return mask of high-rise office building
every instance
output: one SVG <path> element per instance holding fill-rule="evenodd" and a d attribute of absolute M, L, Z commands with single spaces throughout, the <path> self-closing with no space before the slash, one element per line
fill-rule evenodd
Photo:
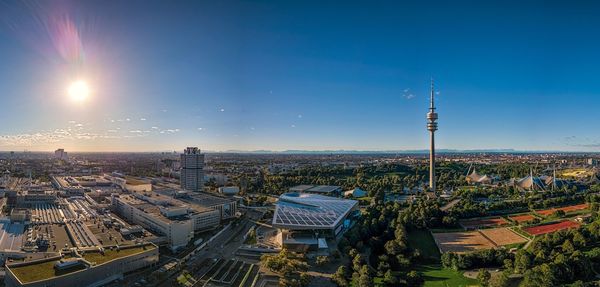
<path fill-rule="evenodd" d="M 181 171 L 180 180 L 182 189 L 192 191 L 203 191 L 204 179 L 204 174 L 203 170 L 204 166 L 204 154 L 201 154 L 200 149 L 196 147 L 187 147 L 181 155 Z"/>
<path fill-rule="evenodd" d="M 60 149 L 55 150 L 55 158 L 63 160 L 68 160 L 68 154 L 64 149 L 60 148 Z"/>

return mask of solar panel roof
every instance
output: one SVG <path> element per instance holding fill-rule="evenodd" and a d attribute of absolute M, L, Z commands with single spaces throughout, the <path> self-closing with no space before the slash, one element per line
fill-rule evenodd
<path fill-rule="evenodd" d="M 286 193 L 279 197 L 273 219 L 273 226 L 281 228 L 292 229 L 332 229 L 356 207 L 358 202 L 354 200 L 350 200 L 314 194 L 296 193 Z"/>

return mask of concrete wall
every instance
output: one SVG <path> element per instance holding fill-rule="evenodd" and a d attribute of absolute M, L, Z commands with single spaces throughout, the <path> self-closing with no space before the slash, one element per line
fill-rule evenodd
<path fill-rule="evenodd" d="M 77 287 L 94 286 L 99 286 L 123 277 L 124 273 L 150 266 L 157 263 L 159 259 L 159 251 L 157 247 L 138 254 L 123 258 L 116 259 L 97 266 L 56 277 L 34 282 L 26 283 L 21 283 L 14 275 L 8 266 L 6 270 L 5 285 L 9 287 L 17 286 L 36 287 L 61 286 Z M 13 264 L 15 267 L 17 264 Z"/>

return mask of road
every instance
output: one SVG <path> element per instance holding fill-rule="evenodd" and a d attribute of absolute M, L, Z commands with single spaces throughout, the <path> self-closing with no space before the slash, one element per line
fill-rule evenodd
<path fill-rule="evenodd" d="M 216 237 L 212 241 L 207 243 L 205 247 L 195 255 L 190 258 L 183 269 L 190 270 L 195 270 L 192 275 L 198 280 L 202 275 L 206 273 L 214 260 L 223 259 L 230 259 L 235 257 L 235 253 L 243 243 L 243 237 L 254 224 L 254 222 L 262 217 L 263 212 L 252 211 L 248 211 L 244 219 L 241 220 L 237 226 L 233 226 Z M 171 280 L 177 277 L 181 273 L 177 273 L 171 277 L 171 279 L 164 282 L 159 286 L 163 287 L 172 286 Z"/>

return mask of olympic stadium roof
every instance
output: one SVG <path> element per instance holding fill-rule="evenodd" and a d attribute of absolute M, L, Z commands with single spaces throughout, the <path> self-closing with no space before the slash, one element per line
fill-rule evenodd
<path fill-rule="evenodd" d="M 333 229 L 358 205 L 357 201 L 314 194 L 300 193 L 292 193 L 284 193 L 279 197 L 274 215 L 272 224 L 275 227 L 286 229 L 299 230 L 324 229 Z"/>

